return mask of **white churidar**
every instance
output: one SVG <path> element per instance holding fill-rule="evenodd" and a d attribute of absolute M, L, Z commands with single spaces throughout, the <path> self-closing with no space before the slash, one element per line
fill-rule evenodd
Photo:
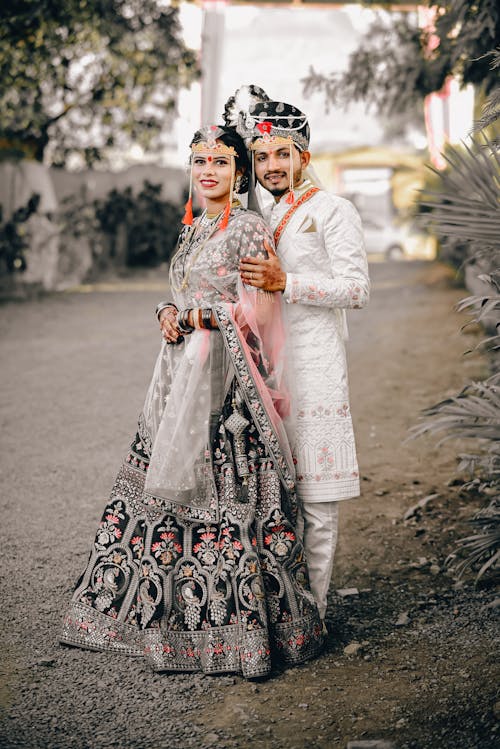
<path fill-rule="evenodd" d="M 298 520 L 297 531 L 306 549 L 310 586 L 319 611 L 320 618 L 324 619 L 327 607 L 327 598 L 331 577 L 338 536 L 338 502 L 310 502 L 302 504 Z"/>

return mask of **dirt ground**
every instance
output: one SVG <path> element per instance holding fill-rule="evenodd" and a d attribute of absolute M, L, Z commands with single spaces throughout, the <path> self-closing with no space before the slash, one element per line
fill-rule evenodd
<path fill-rule="evenodd" d="M 460 389 L 467 380 L 486 375 L 482 359 L 462 356 L 478 333 L 459 334 L 461 320 L 452 307 L 464 292 L 454 287 L 446 269 L 432 263 L 373 264 L 373 293 L 370 307 L 350 314 L 349 356 L 352 403 L 363 483 L 363 496 L 342 506 L 340 540 L 327 618 L 330 632 L 325 653 L 315 661 L 254 684 L 232 676 L 151 674 L 141 660 L 60 647 L 57 642 L 61 613 L 84 564 L 94 528 L 136 423 L 159 343 L 152 310 L 164 293 L 161 271 L 24 303 L 5 304 L 0 310 L 2 350 L 0 408 L 2 443 L 2 633 L 0 746 L 33 749 L 181 749 L 187 748 L 346 749 L 350 741 L 387 740 L 397 749 L 488 749 L 499 745 L 496 719 L 500 716 L 493 651 L 496 631 L 494 591 L 486 585 L 476 590 L 470 580 L 458 586 L 443 563 L 456 537 L 469 532 L 465 521 L 479 502 L 448 483 L 454 474 L 456 445 L 450 443 L 438 448 L 430 438 L 403 443 L 421 409 Z M 428 495 L 435 495 L 416 517 L 403 521 L 406 510 Z M 358 594 L 341 596 L 335 591 L 356 587 Z"/>

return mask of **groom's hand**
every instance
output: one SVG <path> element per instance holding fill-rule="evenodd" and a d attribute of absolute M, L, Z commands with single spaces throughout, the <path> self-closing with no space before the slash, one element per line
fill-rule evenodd
<path fill-rule="evenodd" d="M 284 291 L 286 284 L 286 273 L 282 271 L 280 262 L 273 247 L 264 240 L 264 246 L 268 254 L 268 258 L 262 258 L 246 256 L 241 259 L 240 264 L 240 271 L 241 277 L 244 283 L 269 292 Z"/>

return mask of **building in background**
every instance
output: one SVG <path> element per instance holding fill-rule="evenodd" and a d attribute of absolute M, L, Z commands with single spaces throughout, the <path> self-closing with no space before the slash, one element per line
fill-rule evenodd
<path fill-rule="evenodd" d="M 240 85 L 252 83 L 260 86 L 273 98 L 292 102 L 307 111 L 311 127 L 311 150 L 314 164 L 326 188 L 352 198 L 364 218 L 368 241 L 374 252 L 380 250 L 384 256 L 431 257 L 435 250 L 434 244 L 415 234 L 407 220 L 416 190 L 422 186 L 425 162 L 430 158 L 441 167 L 439 152 L 446 142 L 458 142 L 467 135 L 472 122 L 473 92 L 459 91 L 457 81 L 449 80 L 445 91 L 428 97 L 419 127 L 411 128 L 395 143 L 388 142 L 384 120 L 356 102 L 346 110 L 331 107 L 327 110 L 322 92 L 304 99 L 302 82 L 311 67 L 321 72 L 342 71 L 347 67 L 349 57 L 376 15 L 391 11 L 363 7 L 358 4 L 307 0 L 239 2 L 235 0 L 196 0 L 181 4 L 181 18 L 189 44 L 199 50 L 202 73 L 201 82 L 180 95 L 179 118 L 168 159 L 179 165 L 185 164 L 190 136 L 199 125 L 220 121 L 225 102 Z M 421 26 L 432 22 L 416 4 L 393 3 L 394 7 L 414 13 Z"/>
<path fill-rule="evenodd" d="M 255 4 L 251 2 L 233 3 L 222 0 L 206 0 L 197 3 L 185 2 L 180 5 L 181 18 L 188 43 L 199 51 L 202 71 L 201 85 L 195 84 L 187 94 L 182 94 L 179 104 L 179 122 L 176 126 L 179 160 L 185 159 L 186 129 L 191 131 L 199 125 L 219 121 L 226 101 L 240 85 L 254 83 L 265 89 L 271 97 L 296 103 L 308 111 L 312 134 L 311 146 L 314 153 L 382 142 L 384 126 L 375 115 L 366 113 L 364 105 L 355 103 L 347 112 L 331 108 L 327 113 L 322 93 L 304 100 L 302 79 L 306 77 L 311 65 L 319 70 L 342 69 L 346 67 L 350 53 L 355 49 L 362 34 L 374 17 L 374 12 L 361 6 L 326 3 L 311 6 L 290 2 Z"/>

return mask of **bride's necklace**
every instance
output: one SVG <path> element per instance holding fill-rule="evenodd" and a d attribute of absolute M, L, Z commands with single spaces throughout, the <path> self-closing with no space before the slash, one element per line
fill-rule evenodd
<path fill-rule="evenodd" d="M 191 271 L 197 259 L 203 250 L 205 246 L 215 233 L 218 228 L 223 211 L 213 216 L 208 216 L 205 210 L 197 221 L 181 240 L 179 248 L 173 257 L 170 266 L 170 286 L 176 292 L 184 291 L 188 287 Z M 179 261 L 182 261 L 181 281 L 178 286 L 174 281 L 174 275 L 173 271 L 174 267 Z M 186 261 L 189 255 L 189 263 L 186 269 Z"/>

